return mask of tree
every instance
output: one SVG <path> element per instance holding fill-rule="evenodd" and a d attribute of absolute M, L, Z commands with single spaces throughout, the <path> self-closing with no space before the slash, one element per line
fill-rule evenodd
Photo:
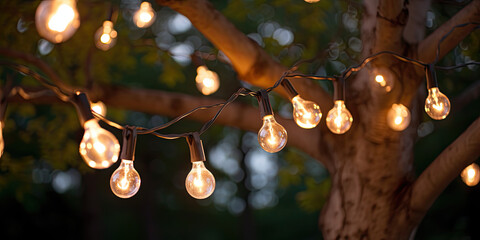
<path fill-rule="evenodd" d="M 328 170 L 331 180 L 331 189 L 321 214 L 319 223 L 324 239 L 407 239 L 415 237 L 415 230 L 437 197 L 460 172 L 480 156 L 480 122 L 478 118 L 453 142 L 441 152 L 422 173 L 415 177 L 414 143 L 418 137 L 416 132 L 423 115 L 424 87 L 424 70 L 412 64 L 407 64 L 390 57 L 383 57 L 371 64 L 376 68 L 389 69 L 399 86 L 387 94 L 380 93 L 371 86 L 372 73 L 364 70 L 347 80 L 346 89 L 346 104 L 355 119 L 352 128 L 343 135 L 332 134 L 323 124 L 312 130 L 299 129 L 291 119 L 277 119 L 288 131 L 288 145 L 297 148 L 321 162 Z M 390 51 L 426 62 L 433 62 L 436 57 L 437 44 L 443 36 L 455 26 L 464 23 L 480 21 L 480 0 L 473 0 L 425 37 L 425 21 L 431 2 L 415 0 L 409 1 L 394 1 L 380 0 L 362 2 L 363 11 L 360 32 L 363 47 L 358 60 L 382 51 Z M 256 43 L 239 30 L 207 0 L 157 0 L 157 4 L 168 7 L 187 17 L 200 33 L 226 55 L 238 78 L 254 86 L 265 88 L 272 86 L 288 68 L 277 61 Z M 175 117 L 199 105 L 212 105 L 221 100 L 155 90 L 120 87 L 110 84 L 100 84 L 90 76 L 81 76 L 94 87 L 87 88 L 90 97 L 95 100 L 101 100 L 109 106 L 149 113 Z M 232 103 L 218 119 L 216 123 L 256 132 L 260 126 L 258 108 L 246 104 Z M 73 89 L 51 67 L 58 67 L 54 60 L 50 64 L 25 52 L 1 48 L 0 54 L 9 58 L 21 59 L 44 72 L 54 83 L 63 85 L 66 89 Z M 292 83 L 305 99 L 315 100 L 325 113 L 332 105 L 332 98 L 330 93 L 310 79 L 296 79 Z M 388 128 L 385 117 L 390 105 L 399 101 L 411 109 L 412 123 L 405 131 L 396 132 Z M 476 28 L 475 23 L 455 30 L 442 43 L 439 54 L 440 59 L 445 56 Z M 209 120 L 214 111 L 209 109 L 208 114 L 193 114 L 190 119 L 204 122 Z M 91 61 L 90 52 L 79 52 L 80 57 Z M 242 1 L 233 1 L 237 7 L 242 8 Z M 75 72 L 71 65 L 69 69 L 61 70 Z M 280 95 L 285 96 L 284 91 L 278 90 Z M 307 45 L 305 51 L 310 51 Z"/>

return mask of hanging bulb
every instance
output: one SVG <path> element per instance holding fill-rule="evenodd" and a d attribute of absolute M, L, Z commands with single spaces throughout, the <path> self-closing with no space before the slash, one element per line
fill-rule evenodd
<path fill-rule="evenodd" d="M 136 194 L 140 188 L 141 182 L 140 176 L 133 166 L 133 160 L 128 160 L 122 159 L 121 163 L 118 169 L 115 170 L 111 177 L 110 182 L 110 186 L 113 193 L 117 196 L 121 198 L 129 198 Z"/>
<path fill-rule="evenodd" d="M 402 104 L 393 104 L 387 114 L 387 123 L 390 128 L 396 131 L 402 131 L 407 128 L 410 122 L 411 118 L 410 113 L 407 107 L 406 107 Z"/>
<path fill-rule="evenodd" d="M 104 51 L 108 50 L 114 46 L 116 42 L 117 33 L 113 28 L 113 23 L 110 21 L 104 21 L 103 25 L 96 31 L 95 36 L 95 43 L 96 47 Z"/>
<path fill-rule="evenodd" d="M 2 157 L 4 152 L 4 145 L 3 130 L 3 125 L 4 125 L 3 121 L 0 121 L 0 157 Z"/>
<path fill-rule="evenodd" d="M 328 112 L 326 120 L 327 125 L 330 130 L 331 131 L 336 134 L 342 134 L 349 130 L 352 124 L 353 120 L 353 118 L 351 114 L 346 107 L 343 100 L 336 100 L 334 104 L 334 107 Z"/>
<path fill-rule="evenodd" d="M 148 2 L 142 2 L 140 6 L 140 9 L 136 12 L 135 13 L 133 17 L 133 20 L 136 26 L 140 28 L 146 28 L 153 24 L 153 23 L 155 19 L 156 15 L 155 11 L 152 8 L 150 3 Z"/>
<path fill-rule="evenodd" d="M 42 37 L 53 43 L 58 43 L 66 41 L 73 35 L 80 25 L 80 21 L 75 0 L 45 0 L 41 2 L 36 11 L 35 22 L 37 30 Z"/>
<path fill-rule="evenodd" d="M 196 85 L 197 87 L 200 92 L 205 95 L 209 95 L 217 91 L 219 87 L 219 79 L 217 73 L 214 72 L 209 70 L 206 66 L 200 66 L 197 68 Z"/>
<path fill-rule="evenodd" d="M 99 101 L 95 103 L 91 103 L 91 107 L 92 111 L 93 111 L 98 114 L 102 116 L 106 116 L 106 110 L 107 112 L 106 106 L 103 102 Z"/>
<path fill-rule="evenodd" d="M 291 100 L 293 107 L 293 117 L 298 126 L 306 129 L 310 129 L 316 127 L 320 121 L 322 114 L 320 108 L 316 103 L 302 99 L 298 94 Z"/>
<path fill-rule="evenodd" d="M 261 147 L 266 151 L 272 153 L 278 152 L 284 148 L 286 144 L 287 140 L 287 133 L 285 129 L 281 125 L 277 123 L 272 115 L 267 115 L 263 117 L 263 124 L 258 133 L 258 140 Z"/>
<path fill-rule="evenodd" d="M 120 147 L 118 141 L 113 134 L 106 130 L 100 127 L 98 123 L 95 119 L 91 119 L 86 121 L 84 125 L 85 132 L 82 140 L 80 144 L 80 153 L 85 161 L 90 167 L 98 169 L 104 169 L 109 167 L 117 161 L 119 155 Z"/>
<path fill-rule="evenodd" d="M 464 181 L 466 185 L 471 187 L 476 185 L 479 183 L 480 179 L 480 169 L 478 165 L 474 163 L 472 163 L 472 164 L 466 167 L 461 173 L 461 177 L 463 181 Z"/>
<path fill-rule="evenodd" d="M 384 91 L 389 92 L 393 89 L 394 85 L 394 81 L 392 79 L 384 77 L 382 74 L 378 74 L 376 75 L 375 76 L 375 81 L 376 85 L 384 90 Z"/>
<path fill-rule="evenodd" d="M 186 178 L 186 183 L 185 181 L 187 191 L 191 196 L 197 199 L 204 199 L 210 196 L 213 192 L 215 188 L 215 181 L 214 177 L 210 171 L 205 168 L 203 161 L 192 162 L 192 168 Z"/>
<path fill-rule="evenodd" d="M 432 119 L 439 120 L 445 119 L 448 115 L 450 111 L 450 102 L 448 98 L 442 93 L 439 91 L 438 87 L 434 87 L 429 89 L 428 90 L 428 97 L 426 98 L 425 105 L 425 110 L 426 112 Z"/>

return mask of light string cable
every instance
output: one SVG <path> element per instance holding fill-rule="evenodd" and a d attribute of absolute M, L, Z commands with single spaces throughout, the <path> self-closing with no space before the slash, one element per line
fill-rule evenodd
<path fill-rule="evenodd" d="M 480 22 L 466 22 L 468 23 L 459 24 L 451 28 L 450 31 L 443 35 L 442 37 L 439 41 L 437 45 L 436 54 L 433 64 L 436 64 L 439 60 L 440 51 L 441 43 L 451 34 L 452 34 L 455 29 L 468 26 L 471 25 L 478 25 L 473 29 L 475 30 L 479 28 L 480 28 Z"/>

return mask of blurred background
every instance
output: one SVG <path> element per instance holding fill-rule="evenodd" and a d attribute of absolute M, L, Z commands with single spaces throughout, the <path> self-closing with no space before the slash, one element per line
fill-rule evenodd
<path fill-rule="evenodd" d="M 106 170 L 93 170 L 85 164 L 78 152 L 83 133 L 73 106 L 55 102 L 51 104 L 12 103 L 8 106 L 3 133 L 6 149 L 0 160 L 0 239 L 24 239 L 32 237 L 47 237 L 51 239 L 322 239 L 318 226 L 318 218 L 330 186 L 329 174 L 320 163 L 294 148 L 287 148 L 276 154 L 267 153 L 259 147 L 256 133 L 215 125 L 202 136 L 207 158 L 206 166 L 215 176 L 217 185 L 214 194 L 206 200 L 195 200 L 185 190 L 184 180 L 191 168 L 188 146 L 185 140 L 164 140 L 148 135 L 138 136 L 135 166 L 141 177 L 142 184 L 138 193 L 130 199 L 120 199 L 110 191 L 109 180 L 118 163 Z M 71 39 L 55 45 L 40 37 L 35 27 L 35 11 L 41 1 L 12 0 L 0 2 L 0 46 L 33 55 L 47 62 L 67 84 L 86 88 L 109 85 L 187 93 L 196 96 L 203 96 L 194 83 L 198 61 L 217 73 L 220 79 L 220 88 L 211 96 L 225 100 L 241 86 L 252 87 L 238 79 L 227 58 L 197 31 L 185 16 L 151 2 L 157 18 L 149 28 L 138 28 L 132 19 L 140 4 L 138 0 L 120 0 L 110 1 L 82 0 L 77 3 L 81 24 Z M 319 59 L 300 68 L 303 73 L 332 76 L 359 62 L 362 43 L 359 30 L 362 14 L 362 1 L 322 1 L 311 4 L 301 1 L 275 0 L 242 0 L 216 1 L 212 4 L 240 30 L 261 46 L 277 60 L 286 66 L 319 55 Z M 473 99 L 461 100 L 467 90 L 478 89 L 479 67 L 472 66 L 449 72 L 438 72 L 440 89 L 451 98 L 454 111 L 445 121 L 434 122 L 426 116 L 419 128 L 415 156 L 416 168 L 418 174 L 479 115 L 478 93 Z M 480 195 L 478 186 L 468 187 L 458 177 L 437 200 L 417 231 L 417 239 L 480 239 L 477 232 Z M 107 107 L 107 117 L 125 125 L 155 127 L 172 119 L 167 117 Z M 433 1 L 425 25 L 430 33 L 470 1 Z M 478 59 L 479 37 L 478 30 L 461 43 L 438 65 L 454 65 Z M 104 52 L 95 46 L 95 32 L 110 15 L 112 8 L 114 28 L 118 33 L 115 45 Z M 0 80 L 4 86 L 8 78 L 15 86 L 34 87 L 40 86 L 35 80 L 0 65 Z M 291 118 L 291 104 L 274 94 L 271 99 L 275 112 L 286 118 Z M 201 123 L 183 120 L 163 132 L 180 133 L 201 129 Z M 101 125 L 121 139 L 121 132 L 106 125 Z M 257 100 L 248 97 L 236 100 L 255 105 Z M 331 83 L 319 82 L 325 88 L 331 91 Z M 203 57 L 192 61 L 191 54 Z"/>

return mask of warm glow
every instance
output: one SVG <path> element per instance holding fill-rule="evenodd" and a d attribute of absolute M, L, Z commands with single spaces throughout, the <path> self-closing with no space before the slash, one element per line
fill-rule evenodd
<path fill-rule="evenodd" d="M 266 151 L 272 153 L 278 152 L 285 147 L 287 140 L 287 133 L 285 129 L 281 125 L 277 123 L 272 115 L 266 115 L 263 119 L 263 124 L 258 133 L 258 140 L 261 147 Z"/>
<path fill-rule="evenodd" d="M 113 193 L 117 196 L 121 198 L 129 198 L 136 194 L 139 189 L 141 184 L 141 180 L 139 174 L 134 168 L 133 164 L 133 160 L 122 159 L 120 166 L 115 170 L 110 179 L 110 186 Z"/>
<path fill-rule="evenodd" d="M 390 128 L 396 131 L 402 131 L 407 128 L 411 120 L 411 118 L 410 111 L 404 105 L 400 104 L 393 104 L 391 108 L 389 110 L 387 114 L 387 123 Z"/>
<path fill-rule="evenodd" d="M 142 2 L 140 6 L 140 9 L 134 14 L 133 19 L 134 22 L 137 27 L 141 28 L 145 28 L 150 26 L 154 21 L 156 16 L 155 12 L 152 8 L 150 3 L 148 2 Z"/>
<path fill-rule="evenodd" d="M 338 100 L 334 102 L 334 107 L 328 112 L 326 120 L 327 126 L 330 130 L 331 131 L 336 134 L 342 134 L 349 130 L 352 124 L 353 120 L 353 118 L 351 114 L 346 107 L 343 100 Z"/>
<path fill-rule="evenodd" d="M 435 87 L 428 90 L 428 96 L 425 101 L 425 110 L 426 112 L 432 119 L 439 120 L 445 119 L 448 115 L 450 111 L 450 102 L 448 98 L 442 93 L 441 93 L 437 87 Z"/>
<path fill-rule="evenodd" d="M 75 16 L 75 13 L 72 7 L 71 7 L 66 4 L 61 4 L 58 8 L 56 12 L 51 16 L 48 22 L 48 26 L 51 30 L 59 32 L 64 32 L 67 27 L 73 20 Z"/>
<path fill-rule="evenodd" d="M 310 3 L 315 3 L 321 1 L 319 0 L 305 0 L 305 2 Z"/>
<path fill-rule="evenodd" d="M 99 101 L 95 103 L 91 103 L 91 109 L 96 113 L 103 116 L 106 116 L 106 112 L 107 110 L 106 106 L 103 102 Z"/>
<path fill-rule="evenodd" d="M 387 70 L 383 69 L 376 69 L 377 70 L 374 70 L 374 84 L 377 89 L 381 89 L 382 91 L 389 92 L 393 89 L 394 84 L 394 80 L 392 76 Z M 375 72 L 377 72 L 377 73 L 376 75 Z M 379 74 L 378 72 L 382 72 L 380 73 Z"/>
<path fill-rule="evenodd" d="M 100 39 L 102 43 L 107 44 L 111 41 L 111 39 L 109 35 L 109 34 L 104 33 L 102 34 Z"/>
<path fill-rule="evenodd" d="M 320 121 L 322 114 L 320 108 L 316 103 L 302 99 L 299 95 L 298 95 L 293 98 L 292 99 L 293 111 L 293 115 L 294 119 L 298 126 L 306 129 L 310 129 L 316 127 Z"/>
<path fill-rule="evenodd" d="M 105 51 L 111 48 L 115 45 L 116 41 L 117 33 L 113 28 L 113 23 L 110 21 L 104 21 L 103 25 L 96 31 L 95 36 L 95 43 L 96 47 L 100 49 Z"/>
<path fill-rule="evenodd" d="M 472 164 L 468 166 L 462 171 L 461 176 L 462 180 L 464 181 L 467 186 L 474 186 L 478 184 L 480 180 L 480 175 L 479 173 L 480 169 L 478 165 L 474 163 L 472 163 Z"/>
<path fill-rule="evenodd" d="M 376 75 L 375 80 L 378 84 L 379 83 L 380 86 L 384 87 L 386 84 L 386 83 L 383 76 L 381 75 Z"/>
<path fill-rule="evenodd" d="M 102 169 L 107 168 L 117 161 L 119 155 L 120 147 L 118 141 L 113 134 L 106 130 L 100 127 L 95 119 L 92 119 L 84 123 L 85 132 L 83 138 L 80 144 L 79 152 L 85 161 L 90 167 L 98 169 Z"/>
<path fill-rule="evenodd" d="M 215 179 L 211 172 L 206 169 L 203 161 L 196 161 L 192 163 L 192 169 L 187 176 L 185 183 L 187 192 L 193 197 L 197 199 L 204 199 L 210 196 L 213 192 L 215 188 Z"/>
<path fill-rule="evenodd" d="M 198 89 L 201 93 L 205 95 L 209 95 L 217 91 L 219 87 L 220 83 L 218 75 L 214 72 L 209 70 L 206 66 L 199 66 L 197 69 L 197 75 L 195 81 L 196 81 L 196 85 Z"/>
<path fill-rule="evenodd" d="M 0 123 L 0 157 L 3 156 L 4 148 L 3 130 L 4 123 L 1 120 Z"/>
<path fill-rule="evenodd" d="M 45 0 L 40 3 L 37 9 L 35 17 L 35 22 L 37 30 L 42 37 L 53 43 L 57 43 L 64 42 L 72 36 L 79 27 L 80 23 L 78 12 L 76 8 L 76 4 L 74 0 Z"/>

